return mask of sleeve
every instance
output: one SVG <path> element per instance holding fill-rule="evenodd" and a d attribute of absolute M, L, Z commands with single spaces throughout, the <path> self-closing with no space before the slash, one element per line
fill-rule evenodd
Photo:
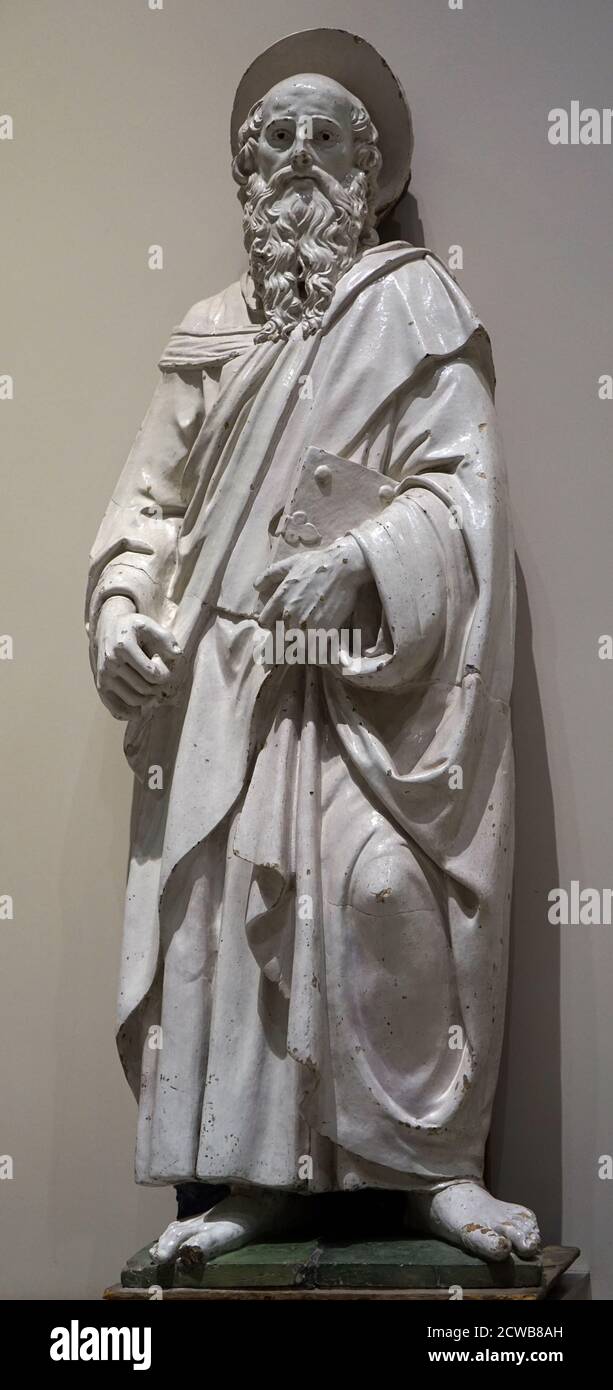
<path fill-rule="evenodd" d="M 184 466 L 204 418 L 202 375 L 199 371 L 170 371 L 162 375 L 101 524 L 91 553 L 86 603 L 86 624 L 91 646 L 95 649 L 97 619 L 104 601 L 112 595 L 125 595 L 133 601 L 137 611 L 163 622 L 169 618 L 167 594 L 176 559 L 178 534 L 189 499 L 183 488 Z"/>
<path fill-rule="evenodd" d="M 497 491 L 495 415 L 491 389 L 478 363 L 467 353 L 434 368 L 396 406 L 396 417 L 387 469 L 391 500 L 381 515 L 358 526 L 352 532 L 366 558 L 376 586 L 378 602 L 378 637 L 373 646 L 345 668 L 344 678 L 372 689 L 393 690 L 436 673 L 436 679 L 453 684 L 461 678 L 463 652 L 478 593 L 477 573 L 487 576 L 487 551 L 491 536 L 492 501 Z M 474 565 L 475 545 L 479 552 L 479 566 Z"/>

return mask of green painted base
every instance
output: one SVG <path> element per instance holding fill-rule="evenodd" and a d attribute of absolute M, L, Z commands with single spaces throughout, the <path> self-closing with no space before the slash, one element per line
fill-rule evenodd
<path fill-rule="evenodd" d="M 121 1284 L 124 1289 L 146 1289 L 155 1286 L 165 1289 L 200 1289 L 204 1290 L 267 1289 L 319 1290 L 330 1289 L 450 1289 L 453 1285 L 465 1289 L 539 1289 L 544 1279 L 544 1259 L 523 1260 L 514 1255 L 504 1262 L 488 1263 L 441 1241 L 416 1236 L 412 1238 L 339 1242 L 308 1240 L 297 1242 L 253 1244 L 204 1264 L 190 1251 L 172 1264 L 155 1262 L 146 1247 L 130 1258 L 122 1273 Z"/>

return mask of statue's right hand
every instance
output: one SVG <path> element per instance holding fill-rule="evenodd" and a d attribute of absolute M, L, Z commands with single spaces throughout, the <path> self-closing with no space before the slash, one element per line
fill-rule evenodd
<path fill-rule="evenodd" d="M 98 646 L 96 682 L 101 699 L 116 719 L 127 720 L 153 703 L 157 703 L 171 683 L 174 663 L 181 653 L 180 647 L 169 630 L 153 620 L 134 611 L 130 600 L 112 596 L 104 604 L 99 617 L 97 632 Z"/>

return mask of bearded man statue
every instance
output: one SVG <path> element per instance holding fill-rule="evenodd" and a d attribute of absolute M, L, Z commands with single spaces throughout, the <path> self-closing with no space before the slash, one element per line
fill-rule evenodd
<path fill-rule="evenodd" d="M 513 843 L 513 768 L 509 710 L 514 634 L 514 573 L 505 477 L 493 406 L 494 377 L 488 336 L 446 267 L 430 252 L 400 240 L 379 244 L 376 227 L 408 183 L 413 135 L 405 97 L 390 69 L 368 44 L 339 30 L 313 30 L 284 40 L 257 58 L 240 83 L 232 121 L 233 173 L 239 189 L 249 267 L 240 280 L 191 309 L 162 354 L 158 387 L 94 544 L 86 609 L 98 694 L 115 717 L 127 721 L 126 753 L 136 775 L 118 1024 L 119 1053 L 138 1102 L 136 1177 L 141 1184 L 174 1185 L 201 1196 L 194 1215 L 171 1224 L 153 1248 L 157 1259 L 200 1259 L 303 1225 L 319 1194 L 379 1189 L 396 1192 L 410 1223 L 490 1261 L 537 1252 L 540 1234 L 531 1211 L 491 1196 L 484 1186 L 484 1158 L 503 1034 Z M 327 535 L 279 556 L 279 524 L 314 448 L 324 460 L 321 489 L 343 472 L 346 501 L 330 516 Z M 281 624 L 284 632 L 349 627 L 361 635 L 360 653 L 333 663 L 256 660 L 261 636 Z"/>

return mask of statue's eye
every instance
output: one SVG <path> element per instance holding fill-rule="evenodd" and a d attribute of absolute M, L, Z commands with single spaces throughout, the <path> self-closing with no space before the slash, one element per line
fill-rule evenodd
<path fill-rule="evenodd" d="M 275 147 L 286 147 L 291 143 L 292 137 L 290 130 L 286 127 L 278 127 L 268 132 L 268 142 Z"/>

